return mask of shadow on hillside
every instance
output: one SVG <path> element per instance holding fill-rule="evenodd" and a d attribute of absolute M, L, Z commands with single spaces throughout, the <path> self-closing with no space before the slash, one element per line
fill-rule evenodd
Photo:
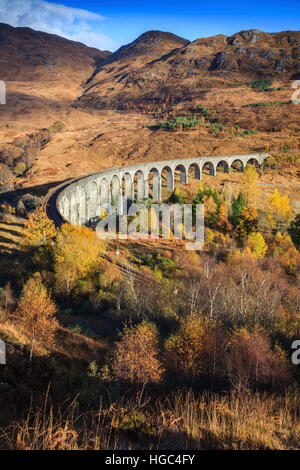
<path fill-rule="evenodd" d="M 8 92 L 6 96 L 6 106 L 0 109 L 5 112 L 10 108 L 14 107 L 18 104 L 18 116 L 23 115 L 30 114 L 34 108 L 38 108 L 43 107 L 47 108 L 52 107 L 71 107 L 72 100 L 55 100 L 31 94 L 24 93 L 17 91 L 13 92 Z M 28 106 L 28 109 L 25 107 Z"/>
<path fill-rule="evenodd" d="M 1 193 L 1 199 L 5 201 L 11 201 L 17 199 L 26 194 L 30 194 L 41 197 L 46 195 L 50 189 L 54 188 L 59 185 L 71 179 L 72 178 L 66 178 L 68 179 L 48 183 L 29 187 L 12 190 L 5 192 Z"/>
<path fill-rule="evenodd" d="M 18 232 L 12 229 L 1 227 L 0 230 L 0 232 L 4 232 L 12 235 L 18 237 L 20 236 L 20 232 Z M 17 224 L 13 224 L 11 225 L 15 225 Z M 23 228 L 23 225 L 19 225 L 22 226 Z M 12 242 L 14 241 L 12 240 L 11 240 Z"/>
<path fill-rule="evenodd" d="M 17 245 L 16 244 L 16 243 L 13 239 L 7 238 L 1 235 L 0 236 L 0 243 L 4 243 Z"/>

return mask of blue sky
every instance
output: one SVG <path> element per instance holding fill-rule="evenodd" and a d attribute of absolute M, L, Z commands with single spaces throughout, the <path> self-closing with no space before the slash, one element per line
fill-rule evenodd
<path fill-rule="evenodd" d="M 247 2 L 232 0 L 225 1 L 217 0 L 211 1 L 191 0 L 187 2 L 175 0 L 150 0 L 146 2 L 141 0 L 114 1 L 108 0 L 97 1 L 89 0 L 0 0 L 0 22 L 8 23 L 14 26 L 27 26 L 44 31 L 61 35 L 70 39 L 77 40 L 98 48 L 114 50 L 122 45 L 130 42 L 142 33 L 148 30 L 155 29 L 172 32 L 189 40 L 221 33 L 229 35 L 244 29 L 256 28 L 271 32 L 290 29 L 299 30 L 300 22 L 300 0 L 254 0 Z"/>

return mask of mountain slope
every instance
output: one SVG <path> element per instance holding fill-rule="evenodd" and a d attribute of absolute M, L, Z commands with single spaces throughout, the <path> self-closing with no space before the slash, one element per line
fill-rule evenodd
<path fill-rule="evenodd" d="M 242 82 L 267 77 L 272 77 L 282 80 L 297 78 L 300 72 L 300 32 L 288 31 L 277 33 L 267 33 L 257 30 L 249 30 L 237 33 L 230 37 L 222 35 L 198 39 L 191 43 L 180 38 L 171 45 L 165 36 L 169 33 L 148 32 L 129 45 L 121 48 L 101 64 L 92 81 L 88 85 L 78 103 L 82 107 L 98 109 L 124 109 L 130 101 L 135 104 L 139 101 L 149 106 L 150 102 L 163 103 L 169 95 L 175 102 L 190 101 L 201 96 L 201 90 L 237 81 Z M 176 49 L 171 47 L 177 43 Z M 161 41 L 157 41 L 157 35 Z"/>
<path fill-rule="evenodd" d="M 62 119 L 66 108 L 72 109 L 71 104 L 81 93 L 82 87 L 91 76 L 98 65 L 112 53 L 108 51 L 102 51 L 50 34 L 33 30 L 29 28 L 15 28 L 0 22 L 0 79 L 5 81 L 7 92 L 7 106 L 0 106 L 0 119 L 2 126 L 12 128 L 29 125 L 33 129 L 39 127 L 49 126 L 54 119 Z M 61 117 L 59 111 L 63 111 Z"/>

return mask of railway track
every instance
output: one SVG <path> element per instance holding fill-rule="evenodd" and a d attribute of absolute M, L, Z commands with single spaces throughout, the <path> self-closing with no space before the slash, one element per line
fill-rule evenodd
<path fill-rule="evenodd" d="M 64 221 L 60 215 L 57 210 L 56 203 L 57 197 L 61 190 L 63 190 L 66 186 L 70 184 L 70 180 L 60 185 L 49 191 L 45 197 L 43 207 L 49 219 L 50 219 L 55 223 L 56 227 L 60 227 Z"/>
<path fill-rule="evenodd" d="M 141 274 L 139 271 L 117 260 L 114 260 L 110 255 L 106 254 L 102 254 L 101 256 L 105 259 L 114 264 L 118 267 L 120 271 L 124 276 L 126 278 L 133 277 L 136 281 L 150 285 L 154 284 L 155 281 L 149 276 Z"/>

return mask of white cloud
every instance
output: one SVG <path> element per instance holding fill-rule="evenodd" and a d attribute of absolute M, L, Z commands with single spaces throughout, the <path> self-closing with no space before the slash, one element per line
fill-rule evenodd
<path fill-rule="evenodd" d="M 99 14 L 82 9 L 68 7 L 57 3 L 50 3 L 44 0 L 0 0 L 0 22 L 9 24 L 15 27 L 29 27 L 33 29 L 59 35 L 68 39 L 85 43 L 86 45 L 100 49 L 116 49 L 116 43 L 100 31 L 101 24 L 106 18 Z"/>

